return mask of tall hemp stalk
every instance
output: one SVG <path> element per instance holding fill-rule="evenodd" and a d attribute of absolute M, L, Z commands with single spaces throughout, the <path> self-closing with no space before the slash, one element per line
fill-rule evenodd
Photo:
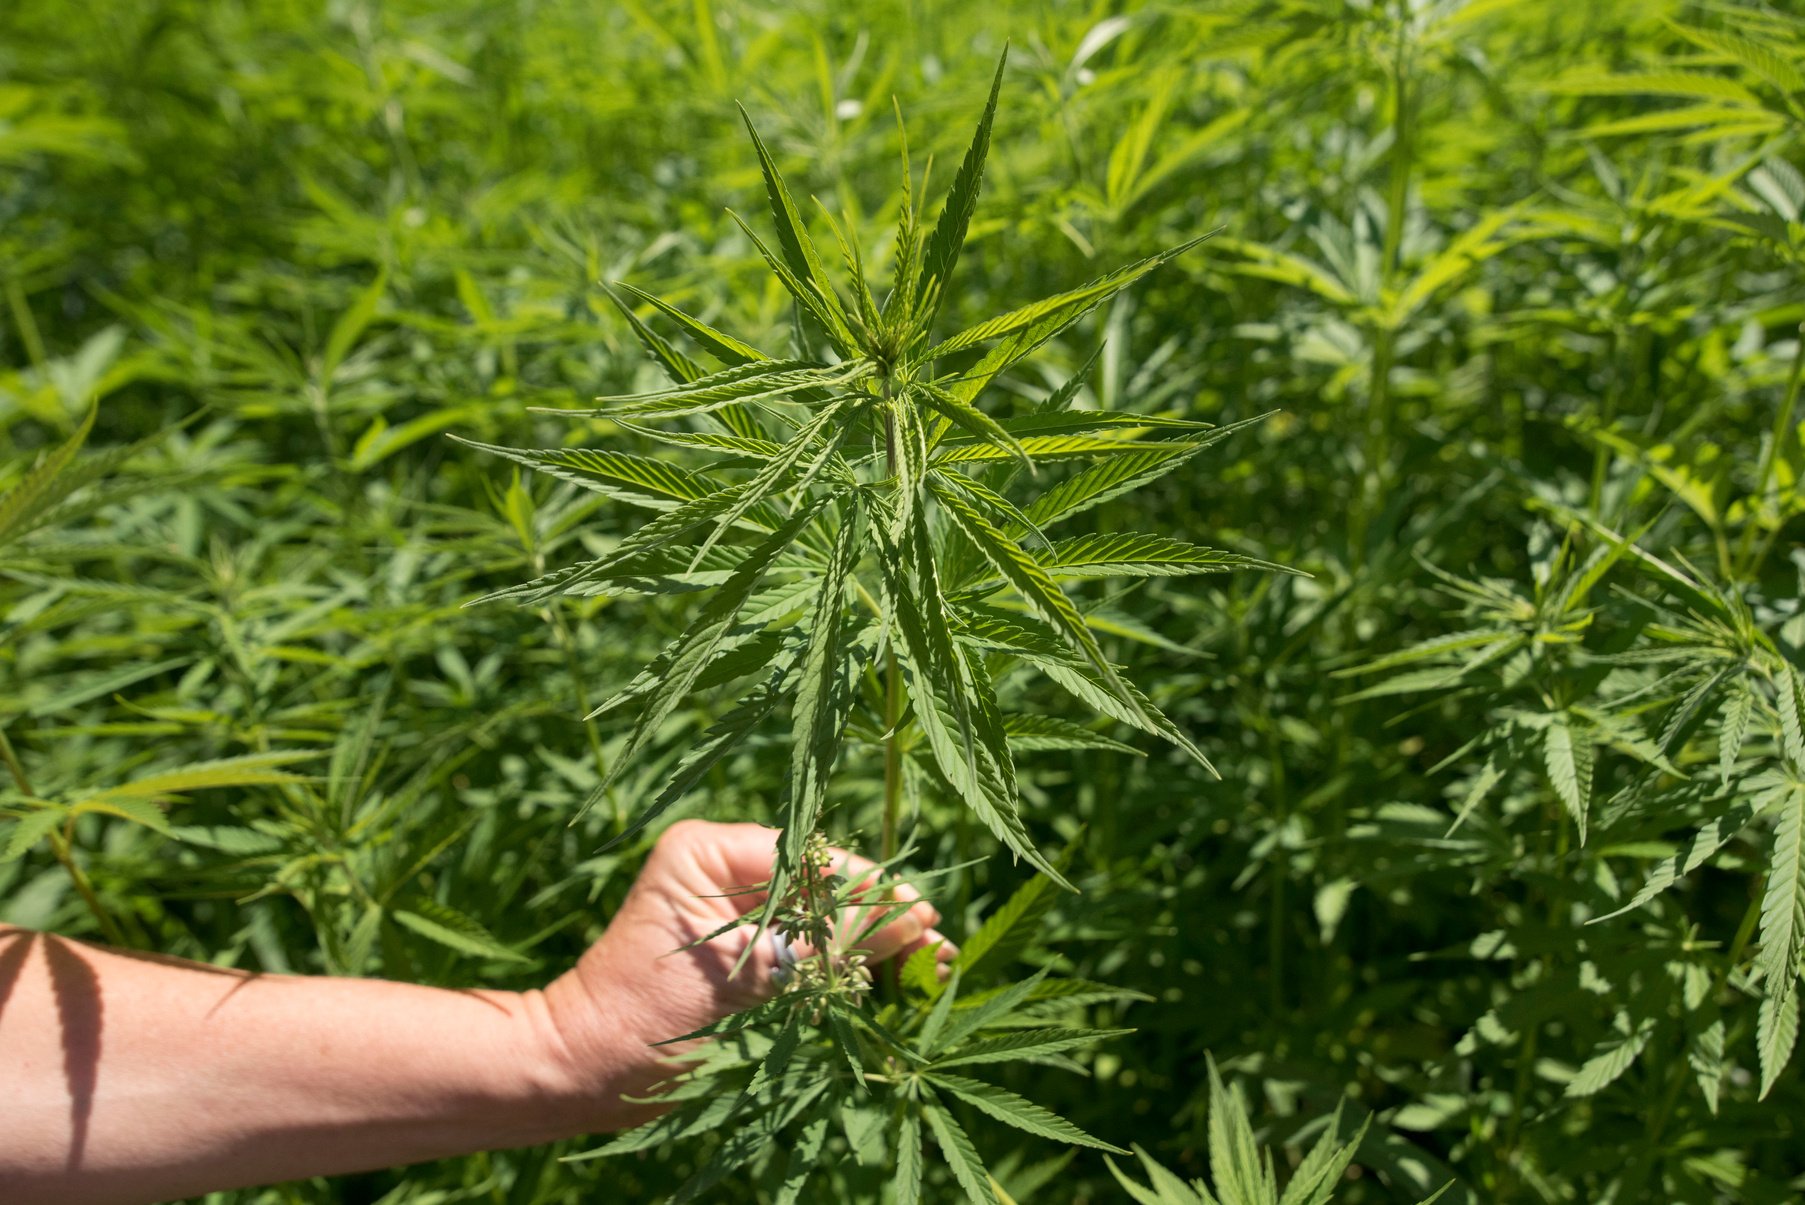
<path fill-rule="evenodd" d="M 938 339 L 933 336 L 977 200 L 1004 69 L 1000 61 L 977 131 L 931 231 L 916 210 L 906 142 L 893 283 L 880 301 L 858 248 L 824 210 L 848 276 L 835 284 L 792 194 L 748 118 L 776 231 L 775 249 L 734 215 L 798 309 L 798 347 L 773 355 L 628 284 L 609 294 L 672 385 L 570 412 L 709 459 L 700 469 L 610 449 L 477 447 L 658 514 L 608 553 L 489 596 L 536 607 L 563 595 L 703 593 L 689 627 L 594 716 L 628 706 L 637 714 L 625 747 L 589 800 L 599 800 L 659 737 L 689 695 L 742 682 L 739 702 L 697 741 L 620 838 L 651 825 L 783 703 L 791 716 L 790 768 L 775 869 L 758 922 L 817 947 L 773 1004 L 705 1031 L 719 1036 L 692 1076 L 738 1082 L 738 1092 L 680 1086 L 676 1112 L 595 1152 L 617 1153 L 712 1129 L 733 1134 L 676 1199 L 688 1199 L 760 1153 L 788 1123 L 803 1125 L 784 1199 L 795 1199 L 831 1115 L 882 1105 L 904 1202 L 918 1198 L 924 1124 L 972 1200 L 993 1200 L 988 1173 L 945 1103 L 956 1100 L 1044 1137 L 1108 1146 L 1015 1094 L 946 1069 L 1045 1056 L 1107 1035 L 1032 1022 L 1021 1010 L 1044 998 L 1110 999 L 1112 988 L 1039 975 L 959 1004 L 960 981 L 1021 946 L 1067 878 L 1032 838 L 1018 806 L 1016 751 L 1127 747 L 1069 719 L 1004 713 L 993 681 L 1009 665 L 1031 665 L 1098 713 L 1168 739 L 1207 767 L 1205 755 L 1112 661 L 1061 580 L 1203 573 L 1278 566 L 1157 534 L 1046 535 L 1057 523 L 1173 471 L 1236 428 L 1125 412 L 1074 409 L 1084 370 L 1026 413 L 980 407 L 988 385 L 1092 310 L 1200 239 Z M 927 950 L 902 969 L 898 997 L 871 1006 L 849 926 L 825 923 L 851 906 L 851 890 L 820 857 L 831 773 L 847 742 L 883 747 L 882 859 L 897 859 L 904 801 L 923 782 L 965 805 L 1012 853 L 1041 872 L 969 942 L 944 988 Z M 637 316 L 620 292 L 648 305 L 723 367 L 707 372 Z M 1029 499 L 1009 498 L 1022 469 L 1042 488 Z"/>

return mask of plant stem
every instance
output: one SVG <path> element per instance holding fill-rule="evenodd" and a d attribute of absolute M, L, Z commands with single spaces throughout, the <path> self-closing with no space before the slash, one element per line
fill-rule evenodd
<path fill-rule="evenodd" d="M 884 798 L 881 825 L 880 859 L 886 862 L 895 855 L 897 839 L 897 823 L 901 797 L 902 771 L 898 728 L 901 715 L 901 678 L 894 648 L 886 651 L 885 701 Z M 886 471 L 893 478 L 896 471 L 896 433 L 894 416 L 887 409 L 884 419 Z M 889 384 L 886 380 L 885 391 L 889 395 Z"/>
<path fill-rule="evenodd" d="M 70 840 L 66 833 L 52 831 L 49 835 L 50 845 L 54 855 L 67 874 L 109 942 L 122 946 L 126 945 L 123 935 L 96 895 L 89 880 L 74 859 Z M 21 793 L 38 798 L 4 729 L 0 727 L 0 757 Z"/>

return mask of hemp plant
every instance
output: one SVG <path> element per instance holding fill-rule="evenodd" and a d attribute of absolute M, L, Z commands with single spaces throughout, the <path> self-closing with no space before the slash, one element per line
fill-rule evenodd
<path fill-rule="evenodd" d="M 1047 1024 L 1040 1008 L 1125 994 L 1041 972 L 997 991 L 961 991 L 976 968 L 1021 948 L 1067 878 L 1033 839 L 1019 809 L 1017 749 L 1126 747 L 1084 725 L 1054 716 L 1006 714 L 994 681 L 1015 664 L 1036 669 L 1096 713 L 1167 739 L 1207 767 L 1207 757 L 1121 670 L 1062 581 L 1280 568 L 1161 534 L 1048 535 L 1057 523 L 1172 472 L 1238 427 L 1074 407 L 1089 365 L 1027 412 L 989 400 L 999 377 L 1116 294 L 1201 241 L 1197 238 L 1066 291 L 936 337 L 982 182 L 1004 68 L 1000 61 L 976 133 L 931 229 L 917 208 L 905 133 L 902 194 L 888 291 L 873 287 L 860 246 L 823 210 L 847 274 L 837 282 L 765 144 L 747 118 L 776 231 L 775 248 L 734 216 L 795 304 L 797 340 L 785 354 L 771 354 L 630 285 L 608 293 L 671 384 L 566 413 L 603 420 L 708 461 L 698 469 L 613 449 L 476 447 L 658 514 L 607 553 L 488 596 L 537 607 L 570 595 L 706 593 L 686 630 L 595 715 L 629 706 L 636 714 L 630 737 L 588 802 L 603 798 L 692 694 L 747 681 L 739 702 L 691 747 L 618 840 L 657 820 L 735 746 L 787 706 L 790 754 L 776 864 L 757 923 L 805 931 L 852 901 L 819 885 L 815 855 L 837 759 L 849 741 L 882 747 L 881 862 L 895 864 L 905 804 L 925 788 L 964 806 L 1015 855 L 1041 872 L 970 941 L 944 986 L 926 950 L 901 971 L 901 986 L 879 1008 L 847 988 L 846 965 L 799 971 L 796 983 L 834 984 L 836 990 L 793 992 L 705 1032 L 718 1038 L 672 1091 L 672 1114 L 603 1148 L 610 1154 L 718 1130 L 730 1135 L 677 1199 L 688 1199 L 764 1150 L 788 1124 L 801 1126 L 788 1163 L 769 1161 L 783 1200 L 794 1199 L 822 1152 L 830 1119 L 869 1115 L 892 1123 L 848 1130 L 848 1145 L 861 1162 L 889 1144 L 901 1202 L 919 1198 L 925 1126 L 970 1200 L 995 1199 L 981 1158 L 947 1106 L 954 1100 L 1040 1136 L 1115 1150 L 1038 1106 L 951 1069 L 1022 1060 L 1048 1061 L 1107 1033 Z M 648 305 L 722 366 L 707 372 L 634 313 L 621 292 Z"/>

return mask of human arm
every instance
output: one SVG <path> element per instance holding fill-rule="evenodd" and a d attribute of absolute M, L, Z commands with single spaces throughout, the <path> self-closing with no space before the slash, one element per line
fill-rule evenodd
<path fill-rule="evenodd" d="M 539 992 L 459 991 L 380 981 L 251 974 L 97 947 L 29 931 L 0 929 L 0 1198 L 18 1204 L 97 1205 L 165 1200 L 228 1187 L 369 1169 L 621 1128 L 650 1118 L 657 1109 L 624 1098 L 645 1096 L 668 1073 L 657 1043 L 756 1003 L 772 992 L 770 953 L 756 948 L 738 977 L 729 973 L 752 934 L 749 925 L 694 950 L 679 950 L 755 904 L 757 895 L 722 895 L 769 876 L 775 833 L 757 826 L 685 822 L 666 832 L 606 932 L 572 969 Z M 923 902 L 863 941 L 877 959 L 939 941 L 932 909 Z"/>

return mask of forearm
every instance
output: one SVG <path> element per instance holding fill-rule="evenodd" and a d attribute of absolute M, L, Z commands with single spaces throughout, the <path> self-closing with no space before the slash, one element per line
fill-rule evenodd
<path fill-rule="evenodd" d="M 144 1202 L 246 1184 L 375 1168 L 481 1150 L 543 1142 L 604 1126 L 611 1056 L 623 1086 L 643 1081 L 647 1052 L 629 1042 L 599 1061 L 591 1050 L 579 1083 L 544 995 L 442 990 L 388 982 L 250 975 L 133 956 L 37 934 L 0 928 L 0 1198 L 13 1203 Z"/>

